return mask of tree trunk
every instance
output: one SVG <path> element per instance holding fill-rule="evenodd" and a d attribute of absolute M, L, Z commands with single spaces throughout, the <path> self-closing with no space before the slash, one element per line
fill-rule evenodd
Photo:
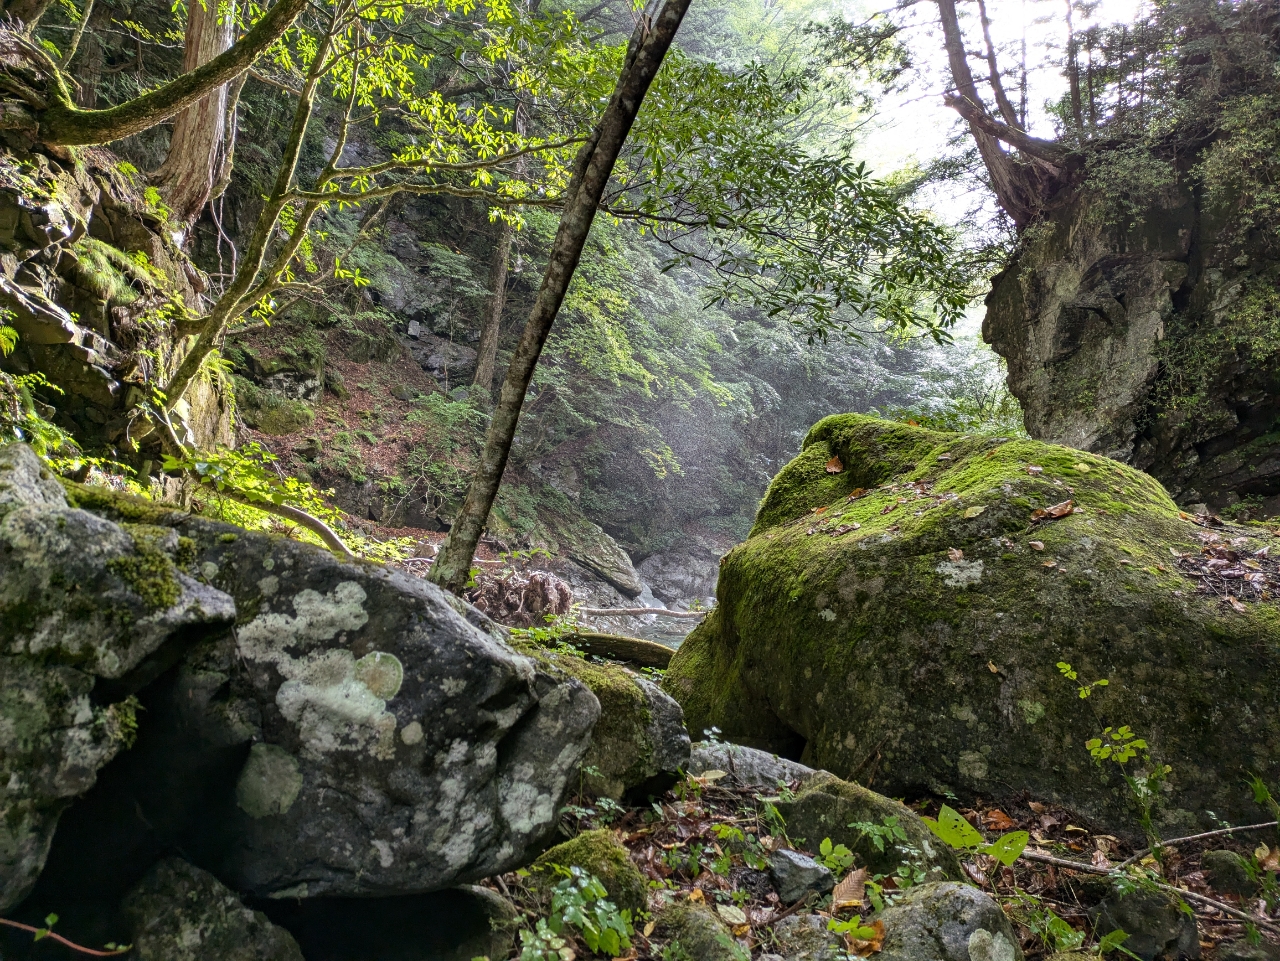
<path fill-rule="evenodd" d="M 33 32 L 40 20 L 51 4 L 53 0 L 13 0 L 13 2 L 4 5 L 4 14 L 23 23 L 23 32 L 29 35 Z"/>
<path fill-rule="evenodd" d="M 977 114 L 987 115 L 967 61 L 967 52 L 957 15 L 955 0 L 937 0 L 951 75 L 959 100 L 967 103 L 970 109 L 968 120 L 971 133 L 990 176 L 993 188 L 1002 207 L 1019 228 L 1025 227 L 1034 215 L 1039 199 L 1016 162 L 1001 148 L 999 140 L 975 121 Z"/>
<path fill-rule="evenodd" d="M 223 85 L 177 115 L 174 122 L 168 153 L 163 163 L 152 175 L 152 181 L 158 188 L 176 223 L 190 225 L 198 218 L 222 172 L 224 158 L 228 155 L 234 140 L 234 126 L 228 133 L 228 85 Z M 190 0 L 185 39 L 183 71 L 193 71 L 231 48 L 235 38 L 235 4 L 220 13 L 218 0 Z"/>
<path fill-rule="evenodd" d="M 502 385 L 500 398 L 492 417 L 478 466 L 461 510 L 431 569 L 431 581 L 457 594 L 465 587 L 475 552 L 497 494 L 514 439 L 520 413 L 533 373 L 581 256 L 591 225 L 619 154 L 652 81 L 660 67 L 689 6 L 691 0 L 665 0 L 654 21 L 642 18 L 634 30 L 614 94 L 595 130 L 578 154 L 574 174 L 565 194 L 565 205 L 541 286 Z"/>
<path fill-rule="evenodd" d="M 478 349 L 477 367 L 473 383 L 488 394 L 492 391 L 501 320 L 505 301 L 511 243 L 513 238 L 513 228 L 507 220 L 501 220 L 499 235 L 491 260 L 489 282 L 491 293 L 488 299 Z"/>

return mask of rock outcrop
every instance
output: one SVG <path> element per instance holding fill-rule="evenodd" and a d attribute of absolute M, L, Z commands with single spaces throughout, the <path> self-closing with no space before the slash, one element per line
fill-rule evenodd
<path fill-rule="evenodd" d="M 663 684 L 681 703 L 691 730 L 719 726 L 726 738 L 776 752 L 847 777 L 874 777 L 879 791 L 898 796 L 921 790 L 991 796 L 1022 789 L 1116 824 L 1133 823 L 1129 794 L 1112 766 L 1096 765 L 1084 745 L 1107 725 L 1129 725 L 1148 741 L 1153 757 L 1172 768 L 1158 815 L 1168 823 L 1200 824 L 1207 809 L 1236 820 L 1256 813 L 1241 779 L 1247 770 L 1273 781 L 1280 772 L 1280 648 L 1270 559 L 1249 554 L 1274 545 L 1266 529 L 1225 531 L 1197 526 L 1151 477 L 1113 461 L 1042 443 L 943 434 L 854 415 L 827 418 L 812 429 L 799 456 L 773 480 L 750 538 L 727 556 L 718 583 L 719 605 L 677 651 Z M 1078 685 L 1109 679 L 1082 705 Z M 1058 663 L 1072 664 L 1080 682 L 1064 678 Z M 1215 558 L 1208 573 L 1197 561 L 1208 548 Z M 833 456 L 844 466 L 837 474 L 826 469 Z M 1213 581 L 1217 568 L 1240 576 Z"/>
<path fill-rule="evenodd" d="M 59 485 L 28 449 L 13 444 L 0 452 L 0 613 L 9 627 L 1 650 L 5 746 L 0 790 L 4 811 L 0 888 L 6 906 L 22 898 L 39 872 L 59 810 L 94 783 L 94 773 L 138 733 L 138 743 L 111 784 L 86 800 L 79 826 L 104 855 L 91 861 L 111 873 L 107 886 L 150 865 L 127 863 L 127 853 L 175 844 L 237 892 L 258 897 L 399 894 L 434 891 L 527 863 L 553 833 L 558 807 L 591 740 L 600 705 L 585 685 L 559 671 L 554 676 L 511 648 L 486 617 L 430 584 L 372 564 L 344 563 L 320 548 L 207 521 L 98 488 Z M 121 807 L 153 811 L 151 819 L 113 816 Z M 124 698 L 136 692 L 147 710 L 139 716 Z M 129 836 L 113 846 L 112 831 Z"/>
<path fill-rule="evenodd" d="M 41 869 L 59 816 L 68 803 L 94 785 L 96 773 L 133 739 L 137 722 L 135 704 L 127 698 L 153 676 L 160 648 L 229 624 L 235 614 L 231 598 L 177 569 L 173 557 L 190 553 L 191 545 L 172 530 L 113 523 L 69 506 L 61 485 L 27 447 L 13 444 L 0 449 L 0 688 L 0 911 L 25 898 Z"/>

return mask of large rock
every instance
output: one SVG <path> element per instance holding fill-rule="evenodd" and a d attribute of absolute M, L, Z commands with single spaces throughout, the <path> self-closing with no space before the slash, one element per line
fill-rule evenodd
<path fill-rule="evenodd" d="M 160 862 L 125 898 L 122 910 L 132 926 L 132 942 L 137 959 L 147 961 L 304 961 L 299 947 L 288 931 L 271 923 L 264 914 L 247 909 L 235 895 L 210 874 L 176 857 Z"/>
<path fill-rule="evenodd" d="M 1254 816 L 1253 803 L 1241 780 L 1247 770 L 1273 781 L 1280 773 L 1280 623 L 1274 602 L 1252 591 L 1238 610 L 1197 588 L 1198 579 L 1180 574 L 1174 552 L 1201 556 L 1205 538 L 1244 537 L 1232 548 L 1242 556 L 1272 543 L 1268 531 L 1208 532 L 1181 514 L 1151 477 L 1106 459 L 1036 442 L 974 438 L 848 415 L 827 418 L 811 429 L 801 454 L 773 480 L 749 540 L 727 555 L 718 584 L 719 605 L 677 651 L 663 685 L 682 703 L 690 730 L 719 726 L 725 737 L 849 777 L 874 775 L 879 790 L 897 796 L 920 790 L 992 796 L 1023 789 L 1117 824 L 1131 823 L 1128 793 L 1114 770 L 1094 765 L 1083 743 L 1101 733 L 1098 716 L 1136 729 L 1173 773 L 1160 817 L 1167 823 L 1204 824 L 1207 809 L 1234 820 Z M 1082 681 L 1110 679 L 1085 706 L 1055 665 L 1072 663 Z M 1032 514 L 1071 499 L 1079 512 L 1038 522 Z M 839 473 L 826 471 L 833 456 L 843 463 Z"/>
<path fill-rule="evenodd" d="M 1101 453 L 1147 470 L 1163 482 L 1180 504 L 1205 501 L 1218 508 L 1247 497 L 1259 499 L 1266 514 L 1280 512 L 1280 387 L 1272 322 L 1277 303 L 1274 253 L 1254 238 L 1276 227 L 1277 207 L 1247 209 L 1257 194 L 1237 184 L 1220 184 L 1216 191 L 1201 174 L 1206 155 L 1231 156 L 1234 148 L 1214 141 L 1250 135 L 1253 124 L 1216 120 L 1178 145 L 1171 137 L 1149 155 L 1138 157 L 1126 147 L 1114 152 L 1127 165 L 1123 173 L 1111 172 L 1113 193 L 1128 196 L 1138 211 L 1112 210 L 1105 193 L 1077 184 L 1064 189 L 1023 238 L 1008 268 L 993 280 L 982 335 L 1008 363 L 1008 385 L 1024 409 L 1027 430 L 1035 438 Z M 1235 163 L 1233 177 L 1267 177 L 1261 166 Z M 1103 148 L 1089 163 L 1105 169 L 1111 152 Z M 1256 82 L 1239 76 L 1242 89 L 1253 90 Z"/>
<path fill-rule="evenodd" d="M 1162 958 L 1171 961 L 1194 961 L 1202 956 L 1196 916 L 1186 909 L 1178 897 L 1164 891 L 1123 891 L 1113 888 L 1108 897 L 1089 912 L 1098 937 L 1120 930 L 1128 934 L 1122 946 L 1134 956 L 1146 961 Z"/>
<path fill-rule="evenodd" d="M 589 742 L 600 704 L 585 686 L 572 678 L 539 670 L 534 660 L 513 650 L 485 616 L 426 582 L 368 563 L 345 563 L 319 547 L 210 522 L 98 488 L 76 487 L 68 495 L 84 511 L 65 511 L 85 572 L 65 580 L 69 592 L 79 583 L 85 597 L 112 598 L 109 555 L 95 568 L 88 545 L 131 544 L 129 531 L 147 533 L 147 567 L 121 567 L 154 598 L 177 598 L 143 626 L 171 612 L 219 602 L 223 624 L 234 614 L 234 631 L 223 629 L 192 647 L 165 645 L 166 667 L 183 662 L 141 694 L 147 707 L 137 749 L 107 795 L 91 798 L 79 828 L 111 849 L 101 832 L 138 832 L 145 821 L 156 838 L 118 845 L 125 852 L 160 843 L 179 847 L 235 890 L 257 897 L 425 893 L 510 869 L 529 860 L 553 834 L 558 808 Z M 61 661 L 125 675 L 145 649 L 109 641 L 105 628 L 85 635 L 94 641 L 58 652 Z M 68 794 L 83 790 L 101 756 L 68 761 L 70 773 L 54 786 Z M 81 739 L 88 738 L 96 715 L 84 699 Z M 73 706 L 41 701 L 42 710 L 78 717 Z M 107 815 L 134 807 L 152 811 L 150 819 Z M 54 557 L 56 544 L 32 541 L 43 556 Z M 25 610 L 45 596 L 28 586 Z M 5 529 L 17 529 L 21 508 L 4 519 Z M 145 729 L 152 717 L 166 719 L 163 731 Z"/>
<path fill-rule="evenodd" d="M 950 882 L 935 882 L 912 887 L 894 904 L 878 915 L 884 926 L 885 937 L 878 958 L 884 961 L 1022 961 L 1023 954 L 1009 922 L 1001 908 L 991 897 L 971 886 Z"/>
<path fill-rule="evenodd" d="M 688 764 L 686 770 L 689 775 L 700 776 L 712 771 L 724 771 L 734 786 L 771 792 L 793 784 L 802 785 L 820 773 L 812 768 L 761 750 L 723 742 L 703 741 L 692 745 Z"/>
<path fill-rule="evenodd" d="M 137 718 L 129 696 L 161 668 L 153 657 L 167 641 L 230 623 L 235 611 L 231 599 L 180 571 L 174 561 L 190 549 L 173 530 L 137 525 L 120 526 L 68 505 L 62 488 L 28 447 L 12 443 L 0 450 L 0 693 L 0 911 L 25 898 L 41 869 L 59 816 L 70 800 L 93 786 L 98 771 L 132 740 Z"/>

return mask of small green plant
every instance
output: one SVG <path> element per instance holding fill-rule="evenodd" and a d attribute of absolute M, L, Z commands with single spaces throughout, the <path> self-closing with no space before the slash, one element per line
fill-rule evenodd
<path fill-rule="evenodd" d="M 1012 915 L 1042 941 L 1051 952 L 1067 952 L 1079 949 L 1086 939 L 1086 932 L 1075 929 L 1051 909 L 1043 904 L 1039 897 L 1020 889 L 1016 889 L 1007 904 Z"/>
<path fill-rule="evenodd" d="M 827 922 L 827 929 L 832 932 L 847 936 L 853 939 L 867 941 L 875 940 L 880 933 L 873 927 L 865 926 L 860 918 L 856 917 L 843 921 L 831 917 Z"/>
<path fill-rule="evenodd" d="M 1069 662 L 1061 661 L 1056 664 L 1058 670 L 1064 677 L 1077 685 L 1078 697 L 1086 700 L 1098 688 L 1109 686 L 1109 682 L 1106 678 L 1096 680 L 1087 684 L 1083 684 L 1079 681 L 1078 673 Z"/>
<path fill-rule="evenodd" d="M 956 811 L 947 805 L 943 805 L 937 819 L 925 818 L 925 823 L 937 837 L 954 849 L 971 853 L 987 854 L 1004 866 L 1011 866 L 1022 854 L 1030 839 L 1028 832 L 1019 830 L 1005 833 L 988 844 L 980 832 Z"/>
<path fill-rule="evenodd" d="M 837 874 L 843 874 L 851 867 L 855 859 L 853 854 L 844 844 L 834 844 L 830 838 L 824 838 L 819 847 L 819 856 L 817 860 L 833 872 Z"/>
<path fill-rule="evenodd" d="M 539 918 L 533 931 L 525 930 L 520 932 L 522 947 L 519 961 L 574 961 L 576 954 L 565 939 L 551 930 L 545 918 Z"/>
<path fill-rule="evenodd" d="M 900 825 L 898 816 L 887 816 L 882 819 L 882 823 L 877 825 L 871 822 L 853 822 L 848 825 L 870 840 L 877 850 L 882 853 L 886 850 L 886 843 L 892 845 L 908 841 L 908 835 Z"/>
<path fill-rule="evenodd" d="M 552 890 L 551 912 L 535 930 L 535 935 L 545 921 L 546 930 L 557 936 L 568 926 L 574 929 L 591 951 L 614 957 L 621 955 L 630 945 L 630 936 L 633 932 L 630 910 L 619 910 L 608 898 L 608 892 L 599 879 L 576 866 L 566 867 L 552 864 L 551 869 L 562 877 Z"/>
<path fill-rule="evenodd" d="M 1114 764 L 1125 784 L 1138 811 L 1139 820 L 1154 855 L 1160 857 L 1161 841 L 1154 825 L 1154 814 L 1160 800 L 1160 793 L 1172 767 L 1152 759 L 1146 740 L 1137 736 L 1126 724 L 1116 728 L 1106 727 L 1100 736 L 1089 740 L 1085 745 L 1094 761 L 1100 767 L 1109 762 Z M 1137 770 L 1125 766 L 1136 759 L 1142 768 Z"/>

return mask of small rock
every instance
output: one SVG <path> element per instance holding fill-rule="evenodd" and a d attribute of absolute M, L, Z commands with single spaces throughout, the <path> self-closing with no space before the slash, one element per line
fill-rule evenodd
<path fill-rule="evenodd" d="M 1126 895 L 1114 894 L 1089 912 L 1099 938 L 1119 928 L 1129 934 L 1122 947 L 1145 961 L 1161 958 L 1194 961 L 1200 957 L 1199 933 L 1194 916 L 1183 911 L 1175 898 L 1161 891 L 1137 891 Z"/>
<path fill-rule="evenodd" d="M 412 401 L 417 397 L 418 391 L 407 385 L 402 384 L 398 384 L 392 387 L 391 392 L 392 396 L 402 401 Z"/>
<path fill-rule="evenodd" d="M 805 897 L 810 893 L 825 894 L 834 888 L 834 877 L 830 870 L 809 856 L 787 849 L 780 849 L 770 857 L 770 870 L 781 901 L 786 904 L 791 904 Z"/>
<path fill-rule="evenodd" d="M 634 913 L 645 908 L 647 901 L 647 884 L 625 849 L 609 829 L 586 831 L 570 840 L 551 848 L 540 856 L 535 863 L 536 867 L 548 867 L 553 864 L 565 867 L 578 867 L 599 879 L 618 908 L 630 910 Z M 537 885 L 549 890 L 561 877 L 548 870 L 538 873 Z"/>
<path fill-rule="evenodd" d="M 688 957 L 697 961 L 747 961 L 750 954 L 733 939 L 730 929 L 706 905 L 690 902 L 683 902 L 669 906 L 661 911 L 656 920 L 655 937 L 665 942 L 671 957 Z M 678 947 L 684 954 L 671 950 Z"/>
<path fill-rule="evenodd" d="M 1251 944 L 1245 939 L 1227 943 L 1219 946 L 1217 952 L 1217 961 L 1280 961 L 1280 946 L 1263 940 L 1257 944 Z"/>
<path fill-rule="evenodd" d="M 299 947 L 290 932 L 271 923 L 263 914 L 244 907 L 234 894 L 210 874 L 176 857 L 158 863 L 126 897 L 122 908 L 131 925 L 135 957 L 142 961 L 262 961 L 304 961 Z"/>
<path fill-rule="evenodd" d="M 964 876 L 953 852 L 936 838 L 917 814 L 903 804 L 854 783 L 842 780 L 824 771 L 814 773 L 797 792 L 794 799 L 776 806 L 786 821 L 789 835 L 807 838 L 812 845 L 829 836 L 834 844 L 844 844 L 871 873 L 892 874 L 904 863 L 924 873 L 928 881 L 963 880 Z M 890 824 L 894 829 L 893 837 L 885 836 Z"/>
<path fill-rule="evenodd" d="M 1259 886 L 1255 877 L 1251 877 L 1248 864 L 1242 856 L 1231 850 L 1215 850 L 1202 854 L 1201 866 L 1211 886 L 1219 892 L 1243 896 L 1250 896 L 1257 893 Z"/>
<path fill-rule="evenodd" d="M 826 917 L 810 914 L 787 917 L 773 926 L 773 948 L 788 961 L 835 961 L 845 954 L 840 936 L 827 929 Z"/>
<path fill-rule="evenodd" d="M 1023 955 L 1009 922 L 999 905 L 990 897 L 976 888 L 953 882 L 934 882 L 915 886 L 907 891 L 898 902 L 880 914 L 886 934 L 877 961 L 1022 961 Z"/>
<path fill-rule="evenodd" d="M 700 742 L 692 746 L 686 773 L 697 776 L 712 770 L 722 770 L 729 774 L 734 782 L 741 787 L 775 791 L 781 782 L 806 782 L 818 772 L 806 766 L 757 749 L 719 742 Z"/>

